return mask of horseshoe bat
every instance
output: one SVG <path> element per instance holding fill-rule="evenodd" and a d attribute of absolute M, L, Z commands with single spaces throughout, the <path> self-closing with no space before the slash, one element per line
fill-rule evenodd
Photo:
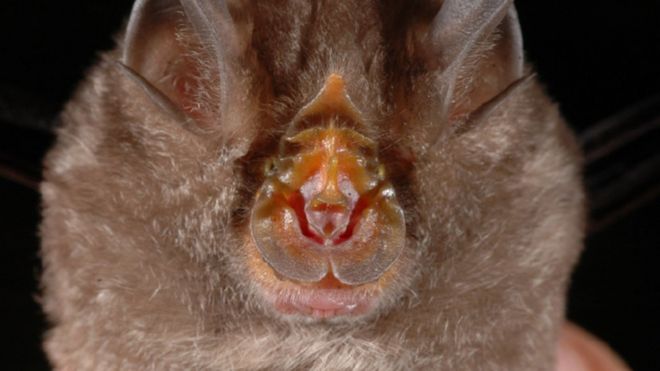
<path fill-rule="evenodd" d="M 567 281 L 582 245 L 584 211 L 579 151 L 555 104 L 546 95 L 530 67 L 524 64 L 521 33 L 512 0 L 376 1 L 308 1 L 138 0 L 115 50 L 104 53 L 62 113 L 57 142 L 45 160 L 42 227 L 43 305 L 52 325 L 45 338 L 45 349 L 55 369 L 336 370 L 552 370 L 559 325 L 563 319 Z"/>

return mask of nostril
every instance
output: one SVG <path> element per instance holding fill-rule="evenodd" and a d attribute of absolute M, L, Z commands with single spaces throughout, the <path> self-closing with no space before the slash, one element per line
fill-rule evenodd
<path fill-rule="evenodd" d="M 329 240 L 344 232 L 350 220 L 351 210 L 342 204 L 332 204 L 315 201 L 311 201 L 304 210 L 309 224 L 312 229 L 323 237 L 324 239 Z"/>
<path fill-rule="evenodd" d="M 309 178 L 301 187 L 299 192 L 303 199 L 302 213 L 309 232 L 313 235 L 312 239 L 320 239 L 323 245 L 337 244 L 335 242 L 339 236 L 344 234 L 349 226 L 354 208 L 359 196 L 349 177 L 336 171 L 328 172 L 322 171 Z"/>

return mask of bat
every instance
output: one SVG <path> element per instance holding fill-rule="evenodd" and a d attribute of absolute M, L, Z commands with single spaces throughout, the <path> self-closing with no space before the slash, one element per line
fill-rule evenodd
<path fill-rule="evenodd" d="M 45 336 L 45 350 L 54 369 L 225 370 L 552 370 L 570 272 L 581 250 L 584 225 L 584 197 L 580 178 L 581 156 L 571 132 L 524 59 L 521 32 L 512 0 L 379 1 L 308 1 L 137 0 L 115 50 L 103 53 L 62 113 L 56 143 L 45 159 L 42 226 L 42 304 L 52 326 Z"/>

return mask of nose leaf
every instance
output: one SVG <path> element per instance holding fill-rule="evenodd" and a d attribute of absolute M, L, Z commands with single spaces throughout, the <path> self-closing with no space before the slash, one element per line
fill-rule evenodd
<path fill-rule="evenodd" d="M 328 245 L 345 231 L 349 224 L 351 215 L 358 198 L 357 194 L 350 180 L 347 176 L 340 174 L 338 156 L 331 156 L 328 162 L 323 166 L 319 175 L 311 178 L 301 189 L 305 204 L 304 212 L 310 226 Z M 309 190 L 317 190 L 315 192 Z"/>
<path fill-rule="evenodd" d="M 250 222 L 253 241 L 264 259 L 273 269 L 286 278 L 308 282 L 318 282 L 327 275 L 332 275 L 344 284 L 357 285 L 377 280 L 398 258 L 405 244 L 405 219 L 394 189 L 387 179 L 385 168 L 378 160 L 376 143 L 353 128 L 342 127 L 341 117 L 359 121 L 358 112 L 345 94 L 343 81 L 339 75 L 331 75 L 321 93 L 299 113 L 298 118 L 315 125 L 283 139 L 280 148 L 285 149 L 288 142 L 296 145 L 293 149 L 281 150 L 275 172 L 266 174 L 266 180 L 257 194 Z"/>

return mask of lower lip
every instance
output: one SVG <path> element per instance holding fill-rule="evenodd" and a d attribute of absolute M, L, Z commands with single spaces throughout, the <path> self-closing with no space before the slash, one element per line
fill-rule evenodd
<path fill-rule="evenodd" d="M 326 319 L 340 317 L 360 316 L 369 313 L 375 306 L 377 300 L 374 295 L 367 295 L 357 292 L 352 289 L 309 289 L 305 288 L 303 289 L 281 293 L 275 298 L 274 303 L 275 309 L 284 314 L 291 315 L 301 315 L 319 319 Z"/>

